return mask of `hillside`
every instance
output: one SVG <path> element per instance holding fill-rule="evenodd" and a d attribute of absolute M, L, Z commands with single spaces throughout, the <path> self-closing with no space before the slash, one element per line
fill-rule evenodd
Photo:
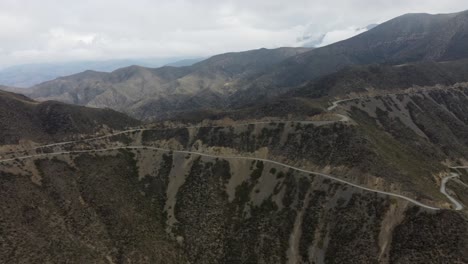
<path fill-rule="evenodd" d="M 136 260 L 142 263 L 181 263 L 183 255 L 193 263 L 243 263 L 312 261 L 329 263 L 360 262 L 423 263 L 464 262 L 466 258 L 466 220 L 463 215 L 451 211 L 431 212 L 386 197 L 364 192 L 338 184 L 258 162 L 235 162 L 146 151 L 137 153 L 121 151 L 107 154 L 71 156 L 74 168 L 63 158 L 38 160 L 19 167 L 23 173 L 33 166 L 43 173 L 39 187 L 25 176 L 2 172 L 2 192 L 4 196 L 0 204 L 3 214 L 1 223 L 12 223 L 1 227 L 8 236 L 15 234 L 3 247 L 2 261 L 8 262 L 27 259 L 37 262 L 67 260 L 71 263 L 117 261 L 122 258 Z M 146 174 L 139 161 L 153 159 L 154 173 Z M 50 176 L 59 172 L 63 180 Z M 53 254 L 58 245 L 62 254 Z M 58 242 L 52 245 L 46 241 L 53 239 Z M 425 254 L 420 254 L 422 245 L 427 245 L 424 249 Z M 138 180 L 139 175 L 145 175 L 142 180 Z M 12 250 L 20 245 L 20 250 Z M 24 195 L 20 200 L 18 194 Z"/>
<path fill-rule="evenodd" d="M 420 62 L 401 65 L 387 65 L 377 64 L 348 66 L 334 73 L 321 77 L 290 90 L 280 96 L 271 98 L 266 97 L 258 99 L 252 102 L 243 104 L 243 106 L 236 109 L 220 109 L 190 110 L 180 111 L 172 116 L 171 120 L 179 120 L 199 122 L 205 119 L 216 119 L 229 118 L 237 120 L 275 117 L 301 119 L 321 113 L 328 107 L 329 102 L 339 98 L 353 98 L 371 96 L 380 94 L 397 93 L 407 89 L 419 89 L 425 87 L 430 88 L 436 86 L 452 86 L 458 83 L 468 82 L 468 60 L 458 60 L 445 62 Z M 144 108 L 138 110 L 144 111 Z"/>
<path fill-rule="evenodd" d="M 59 102 L 49 101 L 39 103 L 21 95 L 8 92 L 0 91 L 0 144 L 17 144 L 19 141 L 30 140 L 38 142 L 46 142 L 54 139 L 58 140 L 66 136 L 78 134 L 92 134 L 101 130 L 105 131 L 111 129 L 122 129 L 128 126 L 134 126 L 139 124 L 139 122 L 125 115 L 109 109 L 96 109 L 64 104 Z"/>
<path fill-rule="evenodd" d="M 335 73 L 330 74 L 307 83 L 300 87 L 292 90 L 282 97 L 302 97 L 313 98 L 349 96 L 351 94 L 360 94 L 396 91 L 408 88 L 441 85 L 451 85 L 468 81 L 468 60 L 456 60 L 458 61 L 440 62 L 420 62 L 394 66 L 390 65 L 381 65 L 377 64 L 361 66 L 349 66 Z"/>
<path fill-rule="evenodd" d="M 241 87 L 240 83 L 249 81 L 254 76 L 265 73 L 274 65 L 287 58 L 309 50 L 305 48 L 280 48 L 272 50 L 263 49 L 244 52 L 217 55 L 188 67 L 173 67 L 167 66 L 155 69 L 136 66 L 124 68 L 108 73 L 89 71 L 43 83 L 22 92 L 33 98 L 40 100 L 56 100 L 68 103 L 97 107 L 106 107 L 125 112 L 140 119 L 159 119 L 169 117 L 174 113 L 191 109 L 220 109 L 229 104 L 229 96 L 237 91 Z"/>
<path fill-rule="evenodd" d="M 255 160 L 254 155 L 268 153 L 266 158 L 278 160 L 281 154 L 283 162 L 303 167 L 302 157 L 313 162 L 308 164 L 315 172 L 332 165 L 334 174 L 351 169 L 343 179 L 357 181 L 363 185 L 378 189 L 398 187 L 389 183 L 394 165 L 376 149 L 369 149 L 374 143 L 360 129 L 349 124 L 327 124 L 322 126 L 281 123 L 269 123 L 237 126 L 146 130 L 75 145 L 53 147 L 52 152 L 90 150 L 84 153 L 51 154 L 3 162 L 0 171 L 2 196 L 0 207 L 4 213 L 0 219 L 0 226 L 9 239 L 3 246 L 0 258 L 4 263 L 27 259 L 36 262 L 61 262 L 64 258 L 73 263 L 125 259 L 148 263 L 177 263 L 188 260 L 192 263 L 341 263 L 345 262 L 406 263 L 464 263 L 467 259 L 467 220 L 465 212 L 427 209 L 396 197 L 375 193 L 314 174 L 296 170 L 265 160 Z M 414 183 L 404 181 L 409 176 L 403 174 L 399 186 L 412 187 L 403 192 L 422 201 L 446 207 L 448 202 L 441 202 L 436 194 L 436 181 L 428 175 L 424 175 L 425 188 L 433 188 L 434 193 L 413 189 Z M 385 177 L 365 183 L 362 172 L 367 165 Z M 402 160 L 413 157 L 402 144 L 394 147 Z M 428 172 L 434 168 L 430 160 L 421 160 L 422 170 Z M 144 144 L 137 148 L 126 148 L 126 144 Z M 183 152 L 188 148 L 201 154 Z M 399 172 L 410 172 L 403 165 Z M 377 162 L 385 168 L 373 167 Z M 58 247 L 62 254 L 53 254 Z M 58 242 L 51 244 L 46 242 L 53 239 Z"/>

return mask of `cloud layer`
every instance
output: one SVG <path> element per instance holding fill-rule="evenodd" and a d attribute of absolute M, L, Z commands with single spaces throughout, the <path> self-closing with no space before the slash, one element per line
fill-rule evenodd
<path fill-rule="evenodd" d="M 231 51 L 239 51 L 263 47 L 270 48 L 285 46 L 299 46 L 303 45 L 322 46 L 344 39 L 365 31 L 365 26 L 374 23 L 379 23 L 404 13 L 413 12 L 444 13 L 461 11 L 466 8 L 466 0 L 426 0 L 423 5 L 420 0 L 358 0 L 354 1 L 342 0 L 317 1 L 311 0 L 245 0 L 229 1 L 201 0 L 134 0 L 130 1 L 116 0 L 83 0 L 79 1 L 63 0 L 1 0 L 0 8 L 0 66 L 25 63 L 99 59 L 151 57 L 204 56 Z"/>

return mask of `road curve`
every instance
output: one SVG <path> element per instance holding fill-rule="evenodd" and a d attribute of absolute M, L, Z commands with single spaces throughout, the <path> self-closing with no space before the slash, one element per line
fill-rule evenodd
<path fill-rule="evenodd" d="M 459 175 L 455 173 L 451 173 L 451 175 L 442 179 L 440 190 L 440 192 L 446 196 L 454 205 L 455 206 L 455 210 L 461 210 L 463 209 L 463 205 L 454 198 L 449 194 L 447 192 L 446 187 L 446 183 L 451 179 L 458 178 L 459 176 Z"/>
<path fill-rule="evenodd" d="M 69 151 L 50 153 L 37 154 L 19 157 L 0 160 L 0 163 L 8 162 L 16 160 L 20 160 L 44 156 L 52 156 L 68 154 L 74 154 L 94 152 L 102 152 L 123 149 L 148 149 L 166 152 L 180 153 L 185 154 L 190 154 L 214 158 L 229 159 L 241 159 L 248 160 L 261 161 L 281 166 L 283 167 L 310 174 L 315 175 L 358 188 L 363 190 L 386 195 L 398 198 L 403 199 L 413 204 L 429 210 L 441 210 L 438 208 L 424 204 L 406 196 L 394 193 L 377 190 L 373 189 L 363 186 L 329 175 L 317 172 L 310 171 L 292 166 L 286 164 L 271 160 L 252 157 L 233 156 L 229 156 L 215 155 L 192 151 L 174 150 L 159 148 L 155 147 L 141 146 L 127 146 L 125 147 L 119 147 L 107 148 L 95 150 L 89 150 Z"/>
<path fill-rule="evenodd" d="M 353 100 L 358 99 L 356 98 L 351 98 L 349 99 L 345 99 L 334 101 L 333 100 L 332 105 L 327 108 L 327 111 L 330 111 L 336 108 L 340 103 Z"/>
<path fill-rule="evenodd" d="M 131 129 L 92 138 L 61 142 L 53 143 L 39 146 L 31 148 L 18 151 L 16 152 L 30 151 L 48 147 L 61 146 L 81 142 L 87 142 L 107 138 L 123 134 L 135 132 L 148 131 L 168 129 L 172 128 L 135 128 Z M 310 124 L 321 125 L 336 122 L 349 122 L 350 118 L 341 114 L 335 114 L 341 119 L 337 121 L 310 121 L 278 120 L 262 121 L 243 123 L 234 124 L 225 126 L 237 127 L 240 126 L 244 126 L 254 124 L 285 123 L 293 123 Z M 326 110 L 330 111 L 337 107 L 341 102 L 350 101 L 357 98 L 352 98 L 348 99 L 339 100 L 332 102 L 332 106 L 331 106 Z M 176 127 L 172 129 L 195 128 L 220 127 L 221 125 L 216 125 L 212 126 L 194 126 Z M 1 154 L 6 152 L 0 152 Z"/>

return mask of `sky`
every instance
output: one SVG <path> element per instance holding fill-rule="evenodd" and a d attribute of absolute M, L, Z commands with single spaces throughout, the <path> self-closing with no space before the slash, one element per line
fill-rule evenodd
<path fill-rule="evenodd" d="M 203 57 L 226 52 L 263 48 L 274 48 L 284 46 L 322 46 L 351 37 L 365 31 L 368 25 L 382 22 L 406 13 L 448 13 L 462 11 L 468 9 L 468 3 L 464 0 L 329 0 L 325 1 L 307 0 L 158 0 L 17 0 L 0 0 L 0 67 L 20 64 L 68 61 L 140 58 L 187 57 Z"/>

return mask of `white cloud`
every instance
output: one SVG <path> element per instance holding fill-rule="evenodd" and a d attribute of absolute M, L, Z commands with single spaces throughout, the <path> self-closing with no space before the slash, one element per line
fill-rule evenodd
<path fill-rule="evenodd" d="M 342 40 L 347 39 L 364 32 L 368 30 L 364 27 L 358 28 L 360 27 L 349 27 L 349 28 L 337 30 L 333 30 L 325 34 L 320 44 L 317 45 L 317 47 L 325 46 Z"/>
<path fill-rule="evenodd" d="M 56 28 L 49 30 L 47 35 L 48 43 L 48 48 L 56 50 L 61 50 L 71 48 L 75 48 L 79 47 L 86 48 L 87 46 L 91 46 L 98 40 L 98 35 L 94 33 L 81 33 L 68 31 L 62 28 Z"/>
<path fill-rule="evenodd" d="M 0 25 L 2 25 L 0 28 L 0 38 L 2 39 L 14 37 L 29 32 L 29 28 L 32 26 L 30 20 L 24 17 L 20 16 L 16 16 L 13 14 L 2 13 L 4 12 L 0 13 Z"/>
<path fill-rule="evenodd" d="M 205 56 L 223 52 L 244 50 L 264 47 L 271 48 L 282 46 L 296 46 L 315 40 L 315 45 L 321 46 L 350 37 L 363 31 L 362 27 L 372 23 L 381 22 L 407 12 L 427 12 L 434 13 L 462 11 L 466 6 L 466 0 L 426 0 L 422 6 L 420 0 L 354 0 L 330 0 L 326 2 L 311 0 L 230 0 L 223 1 L 211 0 L 102 0 L 98 1 L 90 0 L 0 0 L 0 65 L 67 60 L 188 56 Z"/>

